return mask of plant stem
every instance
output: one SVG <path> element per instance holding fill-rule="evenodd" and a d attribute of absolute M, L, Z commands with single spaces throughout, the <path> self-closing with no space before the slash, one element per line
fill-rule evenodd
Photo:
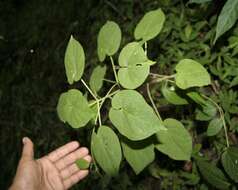
<path fill-rule="evenodd" d="M 147 83 L 147 93 L 150 100 L 154 109 L 154 110 L 156 113 L 159 119 L 162 121 L 162 119 L 155 104 L 152 98 L 150 91 L 149 83 Z"/>
<path fill-rule="evenodd" d="M 119 84 L 119 82 L 117 76 L 115 65 L 113 59 L 111 55 L 110 58 L 113 70 L 115 79 L 116 79 L 117 84 Z"/>
<path fill-rule="evenodd" d="M 99 122 L 99 126 L 101 126 L 102 125 L 101 120 L 100 110 L 99 107 L 100 107 L 98 98 L 96 96 L 88 86 L 84 80 L 82 78 L 81 81 L 83 84 L 87 89 L 93 97 L 95 100 L 97 104 L 97 116 L 99 119 L 98 118 Z M 95 125 L 97 121 L 98 120 L 96 120 Z"/>
<path fill-rule="evenodd" d="M 227 147 L 231 146 L 229 144 L 229 140 L 227 130 L 226 121 L 225 123 L 224 113 L 221 107 L 214 101 L 210 98 L 204 95 L 201 95 L 208 100 L 216 106 L 218 110 L 222 121 L 225 134 L 226 141 Z"/>
<path fill-rule="evenodd" d="M 115 84 L 117 82 L 112 80 L 107 79 L 103 79 L 103 81 L 104 81 Z"/>
<path fill-rule="evenodd" d="M 88 86 L 84 80 L 82 78 L 81 81 L 85 87 L 86 87 L 89 92 L 93 97 L 96 101 L 98 100 L 96 96 Z"/>

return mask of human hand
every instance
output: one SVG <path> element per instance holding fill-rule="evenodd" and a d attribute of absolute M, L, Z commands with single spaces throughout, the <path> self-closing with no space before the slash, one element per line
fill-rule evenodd
<path fill-rule="evenodd" d="M 24 145 L 21 158 L 18 165 L 17 172 L 10 190 L 64 190 L 68 189 L 72 186 L 77 183 L 88 175 L 89 170 L 80 170 L 75 163 L 75 161 L 82 158 L 91 163 L 91 157 L 86 147 L 79 148 L 79 143 L 75 141 L 69 143 L 59 148 L 47 155 L 39 159 L 35 160 L 34 158 L 33 143 L 29 138 L 26 137 L 22 139 Z"/>

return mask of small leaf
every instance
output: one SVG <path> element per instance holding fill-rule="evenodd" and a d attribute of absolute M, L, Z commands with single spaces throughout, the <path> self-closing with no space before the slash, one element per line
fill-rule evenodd
<path fill-rule="evenodd" d="M 183 105 L 188 104 L 187 100 L 184 98 L 178 95 L 173 86 L 169 88 L 167 86 L 163 86 L 161 90 L 163 95 L 168 102 L 175 105 Z"/>
<path fill-rule="evenodd" d="M 200 107 L 196 108 L 195 112 L 196 114 L 196 120 L 203 121 L 208 121 L 212 119 L 216 116 L 217 112 L 217 108 L 211 103 L 210 102 L 206 102 L 206 104 Z"/>
<path fill-rule="evenodd" d="M 195 3 L 199 4 L 202 3 L 211 2 L 213 0 L 189 0 L 188 4 L 189 3 L 190 4 L 191 3 Z"/>
<path fill-rule="evenodd" d="M 115 54 L 118 50 L 121 42 L 121 32 L 120 28 L 117 23 L 116 23 L 112 21 L 107 21 L 102 27 L 99 32 L 97 41 L 98 43 L 97 50 L 99 58 L 99 59 L 101 62 L 105 60 L 106 55 L 111 56 Z"/>
<path fill-rule="evenodd" d="M 91 109 L 90 109 L 87 101 L 80 91 L 75 89 L 72 89 L 67 92 L 61 94 L 57 107 L 57 112 L 59 117 L 63 122 L 67 122 L 74 128 L 79 128 L 85 126 L 88 122 L 93 116 L 93 113 Z"/>
<path fill-rule="evenodd" d="M 73 84 L 73 82 L 76 82 L 80 80 L 82 76 L 84 71 L 85 61 L 85 56 L 84 51 L 80 43 L 71 36 L 71 37 L 68 44 L 65 55 L 65 65 L 66 73 L 69 84 Z"/>
<path fill-rule="evenodd" d="M 230 88 L 238 85 L 238 76 L 237 76 L 234 78 L 233 79 L 231 82 L 229 88 L 230 86 Z"/>
<path fill-rule="evenodd" d="M 216 118 L 212 120 L 211 120 L 208 126 L 207 132 L 207 136 L 213 136 L 217 134 L 222 128 L 223 124 L 221 118 Z"/>
<path fill-rule="evenodd" d="M 192 139 L 190 135 L 186 129 L 184 127 L 182 123 L 174 119 L 168 119 L 164 120 L 164 124 L 167 129 L 166 131 L 160 131 L 156 134 L 160 144 L 155 145 L 156 148 L 163 153 L 167 155 L 171 158 L 175 160 L 190 160 L 191 155 L 192 151 Z"/>
<path fill-rule="evenodd" d="M 213 164 L 208 162 L 199 160 L 197 163 L 199 170 L 206 181 L 218 189 L 225 190 L 225 189 L 229 189 L 230 184 L 225 176 L 222 171 Z"/>
<path fill-rule="evenodd" d="M 79 169 L 84 170 L 89 168 L 90 164 L 89 162 L 82 158 L 77 160 L 76 161 L 76 165 L 77 165 Z"/>
<path fill-rule="evenodd" d="M 97 162 L 100 166 L 106 173 L 106 174 L 110 176 L 114 176 L 118 174 L 121 160 L 122 158 L 121 148 L 118 137 L 117 136 L 114 132 L 113 130 L 106 126 L 100 126 L 97 133 L 93 133 L 92 138 L 92 148 L 93 154 Z"/>
<path fill-rule="evenodd" d="M 136 40 L 138 40 L 142 39 L 144 42 L 154 38 L 159 34 L 163 26 L 165 20 L 165 16 L 162 10 L 161 9 L 157 9 L 149 12 L 144 15 L 144 16 L 137 25 L 134 32 L 134 36 Z"/>
<path fill-rule="evenodd" d="M 184 89 L 186 89 L 192 87 L 200 87 L 208 85 L 211 83 L 210 78 L 210 76 L 206 69 L 199 63 L 193 60 L 189 59 L 183 59 L 177 64 L 175 69 L 177 73 L 176 76 L 176 84 L 179 88 Z"/>
<path fill-rule="evenodd" d="M 124 155 L 127 161 L 133 169 L 134 170 L 136 174 L 138 174 L 148 165 L 155 159 L 154 146 L 152 143 L 147 140 L 141 141 L 131 141 L 124 139 L 122 142 L 122 146 Z"/>
<path fill-rule="evenodd" d="M 142 95 L 140 95 L 137 91 L 131 90 L 122 90 L 115 95 L 112 99 L 112 107 L 109 113 L 109 117 L 111 121 L 121 134 L 125 136 L 129 139 L 135 141 L 144 139 L 152 135 L 161 130 L 165 130 L 165 129 L 162 123 L 158 118 L 151 107 L 147 104 Z"/>
<path fill-rule="evenodd" d="M 230 29 L 232 28 L 232 27 L 236 22 L 238 18 L 238 0 L 227 0 L 221 11 L 221 12 L 218 18 L 216 29 L 216 36 L 214 42 L 215 43 L 218 38 Z"/>
<path fill-rule="evenodd" d="M 232 179 L 237 183 L 238 183 L 238 148 L 236 147 L 229 147 L 222 155 L 222 164 L 226 172 L 230 177 Z"/>
<path fill-rule="evenodd" d="M 149 60 L 145 54 L 144 50 L 143 49 L 140 45 L 140 44 L 136 42 L 133 42 L 128 44 L 124 47 L 120 53 L 119 58 L 119 64 L 121 68 L 119 69 L 118 74 L 118 78 L 120 83 L 124 88 L 133 89 L 137 88 L 138 87 L 142 84 L 143 84 L 149 74 L 150 68 L 151 65 L 155 63 L 155 62 Z"/>
<path fill-rule="evenodd" d="M 95 67 L 91 75 L 90 79 L 89 84 L 93 92 L 98 92 L 101 88 L 103 84 L 103 80 L 106 73 L 106 66 L 102 66 L 98 65 L 99 66 Z"/>

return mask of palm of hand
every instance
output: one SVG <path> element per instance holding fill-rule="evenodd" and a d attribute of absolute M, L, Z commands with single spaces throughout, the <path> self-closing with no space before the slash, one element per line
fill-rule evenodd
<path fill-rule="evenodd" d="M 91 162 L 91 158 L 88 154 L 88 149 L 84 148 L 78 148 L 79 144 L 76 142 L 72 142 L 65 145 L 54 151 L 48 155 L 36 160 L 33 159 L 33 144 L 28 138 L 24 146 L 22 158 L 19 163 L 16 176 L 11 190 L 17 189 L 40 190 L 63 190 L 68 189 L 82 179 L 88 174 L 88 170 L 79 170 L 75 162 L 78 158 L 83 158 L 89 162 Z"/>

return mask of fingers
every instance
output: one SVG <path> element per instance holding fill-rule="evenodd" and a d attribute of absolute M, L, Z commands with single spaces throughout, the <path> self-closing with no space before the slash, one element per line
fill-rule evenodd
<path fill-rule="evenodd" d="M 68 154 L 75 150 L 79 147 L 79 143 L 77 141 L 73 141 L 61 147 L 50 153 L 47 157 L 51 162 L 54 162 L 62 158 Z"/>
<path fill-rule="evenodd" d="M 78 159 L 82 158 L 88 155 L 89 152 L 87 148 L 83 147 L 81 148 L 80 148 L 73 152 L 67 155 L 61 159 L 56 162 L 55 165 L 59 171 L 60 170 L 61 170 L 67 167 L 72 164 Z"/>
<path fill-rule="evenodd" d="M 24 147 L 23 145 L 22 155 L 21 159 L 25 161 L 25 160 L 29 160 L 29 161 L 34 159 L 34 152 L 33 148 L 34 146 L 32 142 L 28 137 L 24 137 L 22 141 L 23 141 L 23 143 Z"/>
<path fill-rule="evenodd" d="M 74 174 L 80 170 L 76 164 L 74 163 L 70 165 L 61 171 L 60 174 L 62 179 L 66 179 L 70 177 Z M 88 155 L 83 158 L 84 159 L 90 163 L 92 159 L 90 155 Z"/>
<path fill-rule="evenodd" d="M 68 189 L 72 186 L 77 183 L 88 175 L 89 171 L 87 170 L 81 170 L 79 171 L 71 176 L 71 177 L 65 180 L 64 180 L 63 184 L 64 183 L 65 190 L 66 189 Z"/>

